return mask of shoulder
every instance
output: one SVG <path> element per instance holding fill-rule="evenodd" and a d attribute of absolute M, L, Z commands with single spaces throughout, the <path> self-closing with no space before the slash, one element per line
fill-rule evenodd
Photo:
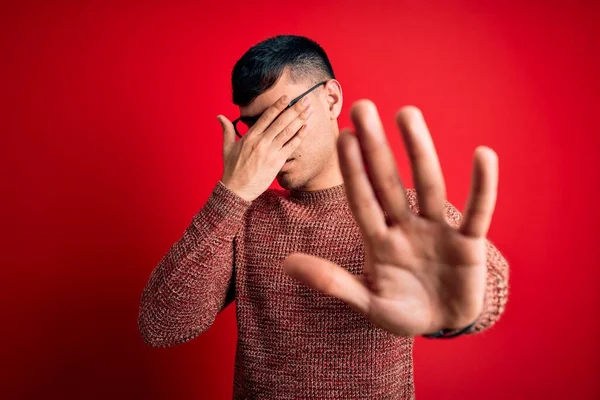
<path fill-rule="evenodd" d="M 445 212 L 444 212 L 446 220 L 451 224 L 449 225 L 456 227 L 460 225 L 462 219 L 462 215 L 460 211 L 451 203 L 447 200 L 445 200 Z M 415 214 L 420 214 L 417 192 L 415 188 L 405 189 L 407 201 L 410 208 Z"/>

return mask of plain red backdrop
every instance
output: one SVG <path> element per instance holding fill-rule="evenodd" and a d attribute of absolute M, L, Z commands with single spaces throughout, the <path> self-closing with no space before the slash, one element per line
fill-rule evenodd
<path fill-rule="evenodd" d="M 221 135 L 216 117 L 220 112 L 233 119 L 239 114 L 230 97 L 230 71 L 235 61 L 254 43 L 279 33 L 304 34 L 320 42 L 328 52 L 344 91 L 345 103 L 339 125 L 347 127 L 349 104 L 364 97 L 376 101 L 407 186 L 412 186 L 410 170 L 393 117 L 400 105 L 415 104 L 423 110 L 438 150 L 446 180 L 449 200 L 462 210 L 468 194 L 473 151 L 480 143 L 494 148 L 500 157 L 500 180 L 497 206 L 489 235 L 511 264 L 511 294 L 503 319 L 488 332 L 474 337 L 435 342 L 417 338 L 415 352 L 417 399 L 591 399 L 600 396 L 598 374 L 599 344 L 598 191 L 599 105 L 599 9 L 593 2 L 535 2 L 528 4 L 466 2 L 417 5 L 407 2 L 306 2 L 167 2 L 94 4 L 81 2 L 3 3 L 0 13 L 2 172 L 2 276 L 0 280 L 2 398 L 128 399 L 226 399 L 231 397 L 236 334 L 234 305 L 225 310 L 206 333 L 187 344 L 168 349 L 151 349 L 140 340 L 136 321 L 141 291 L 154 267 L 206 200 L 222 172 Z"/>

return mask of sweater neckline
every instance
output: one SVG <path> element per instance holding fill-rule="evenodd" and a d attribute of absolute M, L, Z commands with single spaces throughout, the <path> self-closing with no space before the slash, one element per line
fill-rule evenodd
<path fill-rule="evenodd" d="M 306 191 L 293 189 L 289 191 L 289 197 L 297 202 L 307 204 L 320 203 L 325 202 L 334 201 L 345 198 L 346 196 L 344 183 L 338 185 L 323 189 L 316 190 L 312 191 Z"/>

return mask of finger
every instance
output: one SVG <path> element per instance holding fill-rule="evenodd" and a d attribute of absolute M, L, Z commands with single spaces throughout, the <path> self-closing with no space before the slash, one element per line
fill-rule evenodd
<path fill-rule="evenodd" d="M 309 287 L 323 293 L 337 298 L 343 301 L 349 305 L 355 310 L 363 314 L 368 316 L 370 307 L 370 293 L 366 286 L 362 283 L 360 276 L 354 275 L 347 270 L 325 259 L 304 254 L 292 254 L 284 261 L 283 268 L 285 273 Z"/>
<path fill-rule="evenodd" d="M 472 175 L 471 189 L 459 231 L 468 236 L 481 237 L 485 237 L 488 232 L 497 197 L 498 175 L 498 158 L 496 153 L 489 147 L 481 146 L 475 150 Z"/>
<path fill-rule="evenodd" d="M 419 214 L 423 217 L 440 221 L 444 221 L 444 214 L 446 194 L 445 183 L 437 154 L 430 133 L 420 110 L 413 106 L 405 106 L 399 110 L 396 116 L 396 120 L 401 132 L 411 164 L 411 169 L 419 206 Z"/>
<path fill-rule="evenodd" d="M 285 145 L 280 148 L 279 153 L 284 163 L 289 157 L 296 149 L 302 141 L 308 134 L 310 132 L 310 128 L 308 124 L 304 124 L 298 131 Z"/>
<path fill-rule="evenodd" d="M 294 122 L 297 127 L 296 131 L 291 132 L 292 136 L 297 131 L 312 113 L 313 108 L 310 104 L 310 98 L 307 96 L 302 99 L 302 101 L 298 102 L 293 106 L 282 112 L 263 133 L 265 140 L 270 140 L 272 141 L 282 133 L 291 133 L 287 128 L 293 129 Z"/>
<path fill-rule="evenodd" d="M 355 127 L 370 181 L 374 191 L 381 204 L 382 208 L 391 220 L 400 223 L 410 216 L 410 210 L 406 199 L 405 190 L 398 173 L 393 153 L 389 147 L 375 104 L 368 100 L 358 100 L 351 109 L 351 118 Z"/>
<path fill-rule="evenodd" d="M 229 153 L 231 146 L 235 143 L 236 139 L 235 131 L 232 123 L 226 117 L 222 115 L 218 115 L 217 118 L 220 123 L 222 128 L 223 138 L 223 152 L 224 156 Z"/>
<path fill-rule="evenodd" d="M 367 237 L 371 237 L 385 231 L 387 228 L 383 212 L 378 202 L 364 167 L 358 139 L 348 129 L 344 129 L 340 133 L 338 140 L 338 152 L 340 167 L 344 181 L 348 202 L 352 212 L 363 234 Z"/>
<path fill-rule="evenodd" d="M 298 132 L 301 127 L 308 124 L 308 120 L 313 111 L 312 105 L 306 108 L 299 114 L 284 128 L 274 137 L 272 144 L 273 148 L 278 150 L 282 148 L 288 141 L 292 137 Z M 277 124 L 280 118 L 284 118 L 283 113 L 273 125 Z M 265 138 L 267 138 L 271 133 L 264 132 Z M 282 125 L 286 119 L 282 119 Z M 279 128 L 274 128 L 274 132 Z"/>
<path fill-rule="evenodd" d="M 258 134 L 262 134 L 276 119 L 287 106 L 290 100 L 288 96 L 284 95 L 278 99 L 275 103 L 265 110 L 255 123 L 243 137 L 253 136 Z"/>

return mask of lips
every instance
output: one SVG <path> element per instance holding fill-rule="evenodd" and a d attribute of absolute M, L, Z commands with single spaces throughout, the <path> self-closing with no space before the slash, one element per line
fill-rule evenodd
<path fill-rule="evenodd" d="M 282 165 L 281 172 L 285 172 L 286 171 L 290 168 L 291 168 L 291 162 L 295 159 L 293 158 L 289 158 L 291 159 L 287 159 L 283 166 Z"/>

